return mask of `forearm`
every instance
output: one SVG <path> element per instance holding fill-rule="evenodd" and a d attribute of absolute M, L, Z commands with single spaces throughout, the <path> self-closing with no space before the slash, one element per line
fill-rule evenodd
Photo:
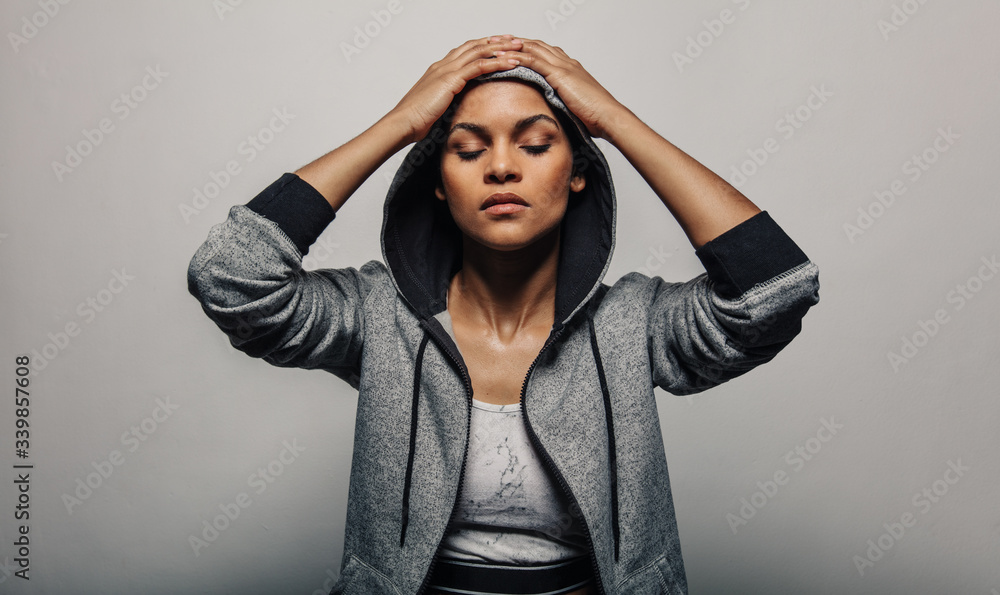
<path fill-rule="evenodd" d="M 367 178 L 390 157 L 409 143 L 408 136 L 411 129 L 391 112 L 352 140 L 306 165 L 295 172 L 303 180 L 319 191 L 336 212 Z"/>
<path fill-rule="evenodd" d="M 698 248 L 758 213 L 760 209 L 727 182 L 658 134 L 631 112 L 623 107 L 608 130 L 607 138 L 629 161 L 643 177 L 682 227 L 694 247 Z"/>

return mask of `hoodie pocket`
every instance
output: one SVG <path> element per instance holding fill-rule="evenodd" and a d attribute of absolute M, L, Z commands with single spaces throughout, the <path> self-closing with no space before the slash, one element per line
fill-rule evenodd
<path fill-rule="evenodd" d="M 351 554 L 347 564 L 343 569 L 339 579 L 330 592 L 330 595 L 401 595 L 400 591 L 392 581 L 383 574 Z"/>
<path fill-rule="evenodd" d="M 678 578 L 683 576 L 683 570 L 675 569 L 668 556 L 664 554 L 651 563 L 630 575 L 619 584 L 619 592 L 631 595 L 686 595 L 686 587 L 683 580 Z"/>
<path fill-rule="evenodd" d="M 653 564 L 660 576 L 661 584 L 663 588 L 662 592 L 666 595 L 686 595 L 686 581 L 684 577 L 683 569 L 675 568 L 671 560 L 667 555 L 663 555 Z"/>

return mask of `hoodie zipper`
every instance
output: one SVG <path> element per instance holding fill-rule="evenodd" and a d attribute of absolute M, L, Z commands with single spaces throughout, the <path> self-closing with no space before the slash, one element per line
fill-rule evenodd
<path fill-rule="evenodd" d="M 592 536 L 590 529 L 584 517 L 579 503 L 562 474 L 556 466 L 548 453 L 542 446 L 530 424 L 525 404 L 526 389 L 532 373 L 537 363 L 545 351 L 562 333 L 564 326 L 556 330 L 545 343 L 528 370 L 522 388 L 520 398 L 521 408 L 525 425 L 529 438 L 565 494 L 569 496 L 572 505 L 575 510 L 580 511 L 579 518 L 584 529 L 597 590 L 599 594 L 606 595 L 601 578 Z"/>
<path fill-rule="evenodd" d="M 470 377 L 466 368 L 459 358 L 446 343 L 441 341 L 443 349 L 456 365 L 460 372 L 464 384 L 467 403 L 466 437 L 457 490 L 450 515 L 446 527 L 450 526 L 455 515 L 459 498 L 461 494 L 468 451 L 469 436 L 471 421 L 472 397 L 473 390 Z M 418 589 L 417 595 L 425 593 L 429 585 L 430 578 L 433 574 L 434 569 L 439 556 L 440 548 L 444 541 L 444 535 L 435 550 L 427 572 Z M 431 330 L 427 331 L 433 338 L 434 334 Z"/>
<path fill-rule="evenodd" d="M 597 590 L 600 595 L 606 595 L 601 578 L 591 532 L 577 500 L 565 479 L 539 441 L 529 422 L 524 403 L 528 383 L 532 373 L 545 350 L 558 339 L 566 326 L 562 326 L 551 334 L 528 369 L 521 389 L 520 402 L 527 433 L 533 445 L 542 456 L 542 460 L 555 478 L 563 491 L 569 498 L 574 509 L 581 511 L 579 516 L 587 541 L 589 555 Z M 466 443 L 464 449 L 457 490 L 447 525 L 450 525 L 454 517 L 463 484 L 468 449 L 469 429 L 471 423 L 472 391 L 471 379 L 465 366 L 447 344 L 443 344 L 444 350 L 455 363 L 461 374 L 465 386 L 468 409 L 466 435 Z M 421 595 L 426 592 L 437 561 L 444 538 L 443 536 L 436 549 L 424 578 L 416 595 Z"/>

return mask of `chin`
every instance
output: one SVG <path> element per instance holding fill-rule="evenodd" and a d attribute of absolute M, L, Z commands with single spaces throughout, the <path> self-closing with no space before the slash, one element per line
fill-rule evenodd
<path fill-rule="evenodd" d="M 516 239 L 498 238 L 479 238 L 471 237 L 473 241 L 488 249 L 504 252 L 512 252 L 524 249 L 529 247 L 535 242 Z"/>
<path fill-rule="evenodd" d="M 543 248 L 546 239 L 550 237 L 552 233 L 558 231 L 558 225 L 551 229 L 536 233 L 528 234 L 511 229 L 509 233 L 489 233 L 484 236 L 468 236 L 471 240 L 489 249 L 505 252 L 512 252 L 529 249 L 533 247 Z"/>

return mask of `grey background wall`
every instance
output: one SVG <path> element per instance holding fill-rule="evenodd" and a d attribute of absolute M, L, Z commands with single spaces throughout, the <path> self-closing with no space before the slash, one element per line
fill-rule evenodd
<path fill-rule="evenodd" d="M 278 177 L 354 136 L 390 109 L 432 62 L 466 39 L 507 31 L 559 45 L 655 129 L 731 181 L 779 222 L 821 268 L 822 301 L 805 319 L 803 333 L 772 364 L 697 397 L 658 396 L 691 593 L 1000 593 L 1000 423 L 997 315 L 1000 298 L 997 194 L 1000 5 L 991 1 L 933 2 L 898 0 L 816 3 L 734 0 L 614 3 L 606 0 L 485 3 L 400 0 L 261 2 L 231 0 L 168 2 L 8 0 L 0 9 L 2 87 L 0 384 L 0 593 L 321 593 L 339 573 L 355 410 L 353 390 L 326 373 L 276 369 L 233 350 L 186 291 L 186 264 L 211 227 Z M 681 281 L 702 272 L 683 233 L 643 181 L 613 148 L 605 144 L 619 194 L 618 244 L 608 283 L 632 269 Z M 401 155 L 396 155 L 359 190 L 306 258 L 308 268 L 357 266 L 380 256 L 381 203 Z M 29 412 L 16 405 L 18 378 L 28 378 Z"/>

